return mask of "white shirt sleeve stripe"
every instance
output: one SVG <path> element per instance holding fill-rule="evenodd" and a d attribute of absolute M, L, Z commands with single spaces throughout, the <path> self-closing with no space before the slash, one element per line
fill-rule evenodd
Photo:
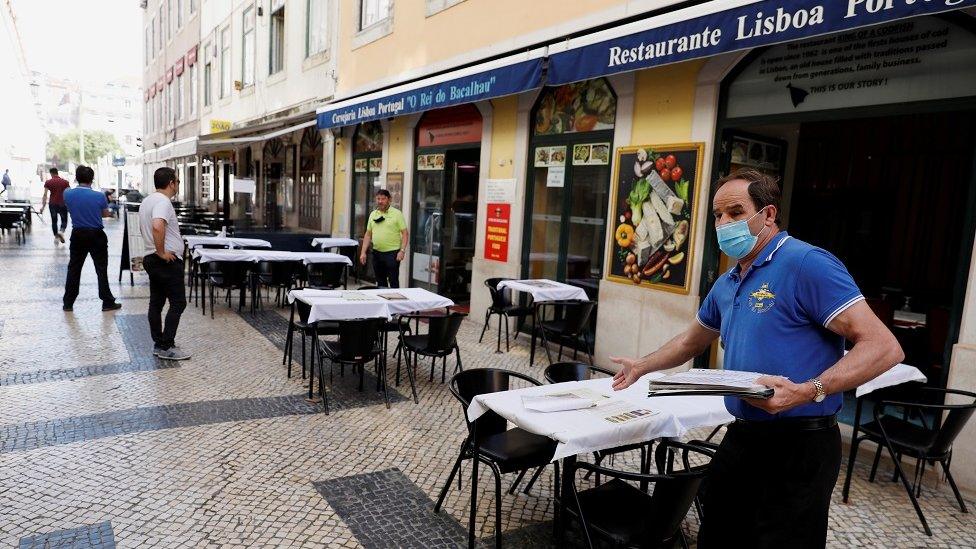
<path fill-rule="evenodd" d="M 863 295 L 859 295 L 841 305 L 832 312 L 823 323 L 824 327 L 827 327 L 832 320 L 837 316 L 856 303 L 865 299 Z"/>
<path fill-rule="evenodd" d="M 720 333 L 720 330 L 712 327 L 707 324 L 696 314 L 696 319 L 701 326 L 711 331 L 718 333 Z"/>

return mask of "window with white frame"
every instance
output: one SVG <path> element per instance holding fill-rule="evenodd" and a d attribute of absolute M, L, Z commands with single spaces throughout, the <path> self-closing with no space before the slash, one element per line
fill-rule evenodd
<path fill-rule="evenodd" d="M 176 28 L 178 29 L 182 28 L 183 24 L 183 0 L 176 0 Z"/>
<path fill-rule="evenodd" d="M 231 38 L 230 27 L 228 26 L 221 31 L 220 38 L 220 79 L 219 94 L 220 98 L 229 97 L 231 90 L 231 69 L 230 58 Z"/>
<path fill-rule="evenodd" d="M 390 17 L 392 0 L 360 0 L 360 11 L 359 30 L 365 29 Z"/>
<path fill-rule="evenodd" d="M 161 52 L 163 48 L 164 41 L 165 27 L 165 15 L 164 10 L 165 6 L 161 3 L 159 7 L 158 14 L 158 22 L 157 45 L 157 52 Z"/>
<path fill-rule="evenodd" d="M 285 24 L 285 11 L 284 0 L 273 0 L 270 22 L 269 51 L 269 74 L 275 74 L 281 71 L 284 67 Z"/>
<path fill-rule="evenodd" d="M 254 84 L 255 66 L 255 37 L 254 6 L 249 6 L 244 10 L 242 18 L 242 85 L 246 87 Z"/>
<path fill-rule="evenodd" d="M 212 64 L 210 52 L 210 46 L 208 43 L 203 49 L 205 59 L 203 73 L 203 103 L 204 107 L 210 107 L 212 103 L 212 77 Z"/>
<path fill-rule="evenodd" d="M 189 80 L 188 93 L 189 113 L 190 117 L 195 117 L 197 110 L 197 64 L 195 64 L 189 68 Z"/>
<path fill-rule="evenodd" d="M 167 39 L 171 39 L 174 32 L 174 27 L 176 20 L 174 16 L 173 9 L 173 4 L 174 0 L 166 0 L 167 22 Z"/>
<path fill-rule="evenodd" d="M 189 12 L 191 15 L 195 13 L 197 8 L 197 0 L 188 0 L 189 10 Z"/>
<path fill-rule="evenodd" d="M 155 17 L 152 17 L 151 23 L 149 31 L 151 36 L 149 42 L 150 58 L 155 58 L 156 48 L 156 43 L 157 21 Z"/>
<path fill-rule="evenodd" d="M 174 127 L 178 117 L 178 103 L 177 82 L 172 82 L 166 87 L 169 94 L 169 125 Z"/>
<path fill-rule="evenodd" d="M 328 49 L 328 8 L 329 0 L 307 0 L 306 21 L 306 27 L 305 56 L 308 57 L 322 52 Z"/>
<path fill-rule="evenodd" d="M 175 119 L 179 120 L 183 120 L 185 116 L 185 105 L 184 100 L 185 96 L 184 77 L 185 73 L 177 76 L 177 98 L 176 103 L 177 107 Z"/>
<path fill-rule="evenodd" d="M 144 54 L 144 64 L 147 65 L 150 63 L 152 56 L 151 29 L 151 24 L 145 28 Z"/>

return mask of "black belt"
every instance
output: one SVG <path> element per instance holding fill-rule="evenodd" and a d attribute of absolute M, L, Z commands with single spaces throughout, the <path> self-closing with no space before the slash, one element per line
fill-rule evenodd
<path fill-rule="evenodd" d="M 837 419 L 836 415 L 823 416 L 793 417 L 763 421 L 736 419 L 734 425 L 745 430 L 758 432 L 771 431 L 810 431 L 821 430 L 831 428 L 837 425 Z"/>

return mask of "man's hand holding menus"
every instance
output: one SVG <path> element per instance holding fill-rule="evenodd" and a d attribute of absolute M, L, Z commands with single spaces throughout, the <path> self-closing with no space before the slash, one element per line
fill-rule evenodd
<path fill-rule="evenodd" d="M 732 396 L 747 398 L 769 399 L 773 394 L 773 389 L 756 383 L 756 380 L 764 374 L 753 372 L 704 369 L 694 369 L 671 374 L 649 381 L 649 387 L 648 396 L 691 395 Z"/>

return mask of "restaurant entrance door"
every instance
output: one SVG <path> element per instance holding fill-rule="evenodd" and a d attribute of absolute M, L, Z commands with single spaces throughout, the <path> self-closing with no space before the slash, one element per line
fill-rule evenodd
<path fill-rule="evenodd" d="M 418 150 L 418 157 L 425 158 L 418 165 L 414 195 L 413 226 L 411 230 L 411 286 L 424 288 L 447 297 L 458 303 L 466 303 L 470 301 L 472 267 L 475 245 L 480 148 L 449 149 L 439 153 L 425 153 L 423 149 Z"/>
<path fill-rule="evenodd" d="M 976 77 L 960 68 L 976 62 L 976 35 L 947 18 L 918 18 L 888 32 L 906 34 L 906 39 L 929 32 L 945 38 L 941 53 L 919 56 L 916 63 L 902 65 L 884 81 L 885 89 L 869 97 L 854 87 L 844 94 L 831 95 L 832 82 L 784 87 L 760 69 L 782 50 L 783 45 L 754 52 L 733 71 L 723 85 L 723 110 L 728 117 L 719 120 L 714 179 L 741 167 L 753 167 L 779 177 L 782 191 L 781 227 L 795 237 L 834 253 L 846 266 L 874 311 L 897 337 L 906 354 L 905 363 L 918 367 L 934 386 L 945 387 L 952 345 L 957 341 L 976 223 Z M 732 266 L 720 257 L 709 215 L 701 281 L 701 296 L 706 294 L 715 280 Z M 710 355 L 697 359 L 696 367 L 714 367 L 722 362 L 721 350 L 717 344 Z M 933 70 L 938 72 L 939 85 L 932 85 Z M 971 59 L 966 64 L 946 59 Z M 857 48 L 871 51 L 871 43 Z"/>

